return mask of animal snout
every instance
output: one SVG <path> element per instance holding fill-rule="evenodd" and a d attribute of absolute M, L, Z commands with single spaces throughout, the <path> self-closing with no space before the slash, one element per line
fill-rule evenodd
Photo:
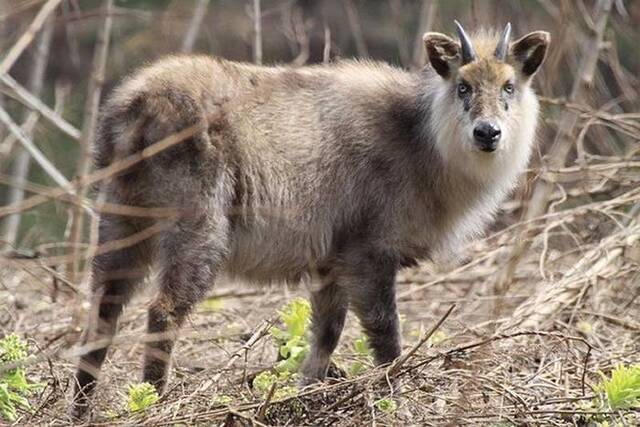
<path fill-rule="evenodd" d="M 493 123 L 489 122 L 479 122 L 474 129 L 473 134 L 478 147 L 481 151 L 488 152 L 492 152 L 496 150 L 499 141 L 502 133 L 500 127 Z"/>

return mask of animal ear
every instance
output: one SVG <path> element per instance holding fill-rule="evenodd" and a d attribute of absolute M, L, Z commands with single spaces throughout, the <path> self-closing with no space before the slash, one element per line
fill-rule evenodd
<path fill-rule="evenodd" d="M 545 58 L 548 46 L 550 42 L 550 33 L 543 31 L 537 31 L 528 34 L 513 43 L 510 48 L 510 53 L 520 65 L 522 73 L 528 77 L 533 75 L 539 68 Z"/>
<path fill-rule="evenodd" d="M 459 53 L 460 47 L 458 43 L 449 37 L 443 34 L 434 32 L 428 32 L 423 35 L 423 39 L 428 59 L 430 63 L 437 73 L 445 79 L 450 77 L 454 68 L 458 66 L 459 58 Z"/>

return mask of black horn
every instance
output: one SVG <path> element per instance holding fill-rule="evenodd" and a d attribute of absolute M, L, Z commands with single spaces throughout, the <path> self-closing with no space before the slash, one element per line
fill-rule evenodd
<path fill-rule="evenodd" d="M 511 33 L 511 24 L 508 22 L 503 31 L 495 51 L 495 57 L 500 60 L 505 61 L 508 51 Z"/>
<path fill-rule="evenodd" d="M 453 20 L 456 26 L 457 33 L 460 40 L 462 61 L 463 65 L 471 62 L 475 60 L 476 56 L 473 47 L 469 38 L 463 28 L 457 20 Z"/>

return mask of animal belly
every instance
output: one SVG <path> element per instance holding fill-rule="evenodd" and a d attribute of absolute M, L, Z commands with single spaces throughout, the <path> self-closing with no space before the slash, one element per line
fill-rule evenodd
<path fill-rule="evenodd" d="M 263 225 L 239 230 L 234 234 L 227 268 L 227 272 L 230 276 L 254 282 L 263 283 L 278 281 L 297 282 L 312 272 L 313 268 L 326 252 L 326 245 L 319 243 L 324 239 L 316 238 L 306 231 L 292 230 L 285 226 L 275 226 Z"/>

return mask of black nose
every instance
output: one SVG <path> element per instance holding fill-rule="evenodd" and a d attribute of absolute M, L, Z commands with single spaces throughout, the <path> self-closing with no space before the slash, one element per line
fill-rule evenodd
<path fill-rule="evenodd" d="M 501 131 L 499 127 L 493 123 L 485 122 L 480 122 L 474 129 L 473 134 L 478 146 L 482 151 L 491 152 L 497 148 L 497 144 L 499 140 L 501 135 Z"/>

